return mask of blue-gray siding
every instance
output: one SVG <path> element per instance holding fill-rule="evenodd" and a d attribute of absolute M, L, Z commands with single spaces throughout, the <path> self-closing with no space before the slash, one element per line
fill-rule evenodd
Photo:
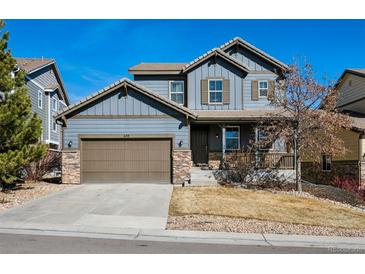
<path fill-rule="evenodd" d="M 274 71 L 274 69 L 273 65 L 269 63 L 265 60 L 242 48 L 240 47 L 237 51 L 236 47 L 233 47 L 226 49 L 226 51 L 229 55 L 247 66 L 250 70 L 255 71 L 266 71 L 264 70 Z"/>
<path fill-rule="evenodd" d="M 66 148 L 70 140 L 73 144 L 72 148 L 78 148 L 78 136 L 84 134 L 138 134 L 142 135 L 161 134 L 175 135 L 175 147 L 180 148 L 189 148 L 189 129 L 186 123 L 186 117 L 166 106 L 134 90 L 129 88 L 127 94 L 121 89 L 104 96 L 96 101 L 85 106 L 68 118 L 67 125 L 64 129 L 64 147 Z M 125 116 L 131 116 L 130 118 Z"/>
<path fill-rule="evenodd" d="M 185 76 L 167 75 L 136 75 L 135 74 L 134 79 L 137 83 L 142 85 L 158 94 L 167 98 L 169 98 L 169 82 L 172 81 L 182 81 L 186 82 L 186 80 Z M 185 95 L 186 93 L 186 83 L 184 83 Z"/>
<path fill-rule="evenodd" d="M 32 111 L 33 113 L 37 113 L 38 117 L 42 120 L 42 124 L 43 138 L 44 141 L 48 139 L 48 96 L 46 96 L 44 91 L 31 81 L 26 81 L 26 85 L 28 89 L 32 105 Z M 41 91 L 43 96 L 43 97 L 42 103 L 43 101 L 42 108 L 38 108 L 38 91 Z"/>
<path fill-rule="evenodd" d="M 52 68 L 49 66 L 27 76 L 26 80 L 26 84 L 28 88 L 32 104 L 32 111 L 38 115 L 42 121 L 43 134 L 43 138 L 44 142 L 49 141 L 55 143 L 60 143 L 61 139 L 61 130 L 60 126 L 57 126 L 57 132 L 52 132 L 52 118 L 56 113 L 56 111 L 53 111 L 50 105 L 52 98 L 56 98 L 58 102 L 58 110 L 64 107 L 64 102 L 59 97 L 56 91 L 50 93 L 43 90 L 50 86 L 55 86 L 59 84 Z M 38 106 L 38 91 L 41 91 L 43 95 L 43 99 L 42 110 Z"/>
<path fill-rule="evenodd" d="M 30 77 L 34 80 L 35 80 L 42 85 L 42 86 L 47 87 L 57 84 L 58 82 L 53 69 L 52 66 L 48 66 L 44 68 L 35 72 L 28 76 Z"/>
<path fill-rule="evenodd" d="M 236 110 L 248 108 L 266 108 L 270 107 L 270 102 L 266 99 L 261 98 L 257 101 L 251 101 L 251 86 L 253 80 L 275 80 L 277 76 L 271 73 L 253 73 L 245 74 L 237 68 L 232 65 L 228 64 L 221 60 L 218 60 L 215 64 L 209 61 L 205 62 L 190 72 L 188 74 L 188 108 L 202 110 Z M 201 104 L 201 80 L 211 78 L 228 79 L 230 86 L 230 97 L 229 104 L 221 105 L 213 105 Z"/>
<path fill-rule="evenodd" d="M 131 119 L 126 118 L 120 119 L 100 119 L 102 118 L 94 119 L 68 119 L 67 125 L 64 129 L 64 148 L 68 148 L 68 143 L 72 140 L 72 148 L 79 148 L 79 135 L 90 134 L 124 134 L 147 135 L 154 134 L 165 135 L 167 134 L 175 136 L 175 148 L 189 148 L 189 134 L 187 126 L 181 126 L 181 122 L 173 118 L 152 118 L 143 118 Z M 182 146 L 178 145 L 182 140 Z"/>

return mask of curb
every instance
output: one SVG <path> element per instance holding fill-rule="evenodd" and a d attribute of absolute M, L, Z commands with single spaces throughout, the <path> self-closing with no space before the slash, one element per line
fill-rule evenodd
<path fill-rule="evenodd" d="M 361 253 L 365 253 L 365 237 L 339 237 L 319 236 L 297 235 L 269 234 L 254 234 L 222 232 L 186 231 L 172 230 L 159 230 L 137 229 L 126 228 L 122 229 L 117 229 L 76 226 L 71 227 L 39 228 L 23 228 L 18 226 L 17 228 L 11 227 L 6 227 L 0 228 L 0 233 L 7 234 L 18 234 L 31 235 L 54 236 L 93 238 L 150 241 L 185 243 L 218 244 L 237 245 L 246 245 L 280 247 L 304 247 L 336 249 L 345 249 L 355 251 Z"/>

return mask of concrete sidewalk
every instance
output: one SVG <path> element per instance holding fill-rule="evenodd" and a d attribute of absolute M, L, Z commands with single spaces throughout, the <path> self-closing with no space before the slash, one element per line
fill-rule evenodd
<path fill-rule="evenodd" d="M 219 244 L 232 245 L 267 246 L 278 247 L 305 247 L 328 248 L 329 250 L 338 251 L 342 249 L 351 251 L 357 253 L 365 253 L 365 238 L 359 237 L 333 237 L 315 236 L 271 234 L 255 234 L 216 232 L 186 231 L 143 229 L 126 229 L 110 228 L 106 229 L 101 227 L 79 226 L 70 228 L 69 226 L 63 229 L 59 226 L 53 228 L 47 227 L 41 228 L 38 224 L 37 228 L 0 228 L 0 233 L 9 234 L 37 235 L 50 236 L 82 237 L 87 238 L 113 239 L 168 242 L 183 243 Z"/>

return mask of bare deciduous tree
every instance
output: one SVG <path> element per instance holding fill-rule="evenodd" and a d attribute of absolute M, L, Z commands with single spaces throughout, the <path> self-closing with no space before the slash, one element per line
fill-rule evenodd
<path fill-rule="evenodd" d="M 352 120 L 347 116 L 342 114 L 336 107 L 336 103 L 338 94 L 333 85 L 329 84 L 321 84 L 316 78 L 311 65 L 307 64 L 302 67 L 295 65 L 291 65 L 285 76 L 285 80 L 279 81 L 277 85 L 277 92 L 272 100 L 272 104 L 282 110 L 271 114 L 273 119 L 265 121 L 268 139 L 272 141 L 278 138 L 282 138 L 288 143 L 292 143 L 295 156 L 296 185 L 297 191 L 302 191 L 301 178 L 301 161 L 306 158 L 316 162 L 320 161 L 321 154 L 326 154 L 334 156 L 339 156 L 347 153 L 343 140 L 337 135 L 341 129 L 349 129 L 352 125 Z"/>

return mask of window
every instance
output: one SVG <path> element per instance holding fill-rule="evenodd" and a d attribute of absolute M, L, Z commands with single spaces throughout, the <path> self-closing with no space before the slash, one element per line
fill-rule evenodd
<path fill-rule="evenodd" d="M 52 98 L 52 109 L 53 111 L 57 111 L 58 109 L 58 102 L 56 98 Z"/>
<path fill-rule="evenodd" d="M 259 86 L 259 97 L 263 98 L 267 98 L 268 92 L 268 81 L 264 80 L 265 81 L 260 81 L 258 82 Z"/>
<path fill-rule="evenodd" d="M 52 119 L 52 130 L 53 132 L 57 132 L 57 125 L 54 119 Z"/>
<path fill-rule="evenodd" d="M 209 104 L 219 104 L 223 103 L 223 82 L 222 80 L 210 79 L 208 81 L 208 100 Z"/>
<path fill-rule="evenodd" d="M 270 149 L 271 148 L 271 144 L 268 143 L 268 133 L 263 130 L 258 129 L 258 140 L 259 150 L 266 151 Z"/>
<path fill-rule="evenodd" d="M 170 81 L 170 99 L 175 102 L 181 105 L 185 104 L 184 103 L 184 82 L 182 81 Z"/>
<path fill-rule="evenodd" d="M 238 150 L 240 147 L 240 131 L 238 126 L 234 126 L 236 127 L 226 127 L 225 130 L 225 150 Z"/>
<path fill-rule="evenodd" d="M 39 90 L 38 93 L 38 101 L 37 99 L 38 103 L 38 108 L 42 109 L 43 103 L 43 95 L 42 91 Z"/>
<path fill-rule="evenodd" d="M 322 155 L 322 171 L 331 171 L 332 164 L 331 157 L 330 155 Z"/>

